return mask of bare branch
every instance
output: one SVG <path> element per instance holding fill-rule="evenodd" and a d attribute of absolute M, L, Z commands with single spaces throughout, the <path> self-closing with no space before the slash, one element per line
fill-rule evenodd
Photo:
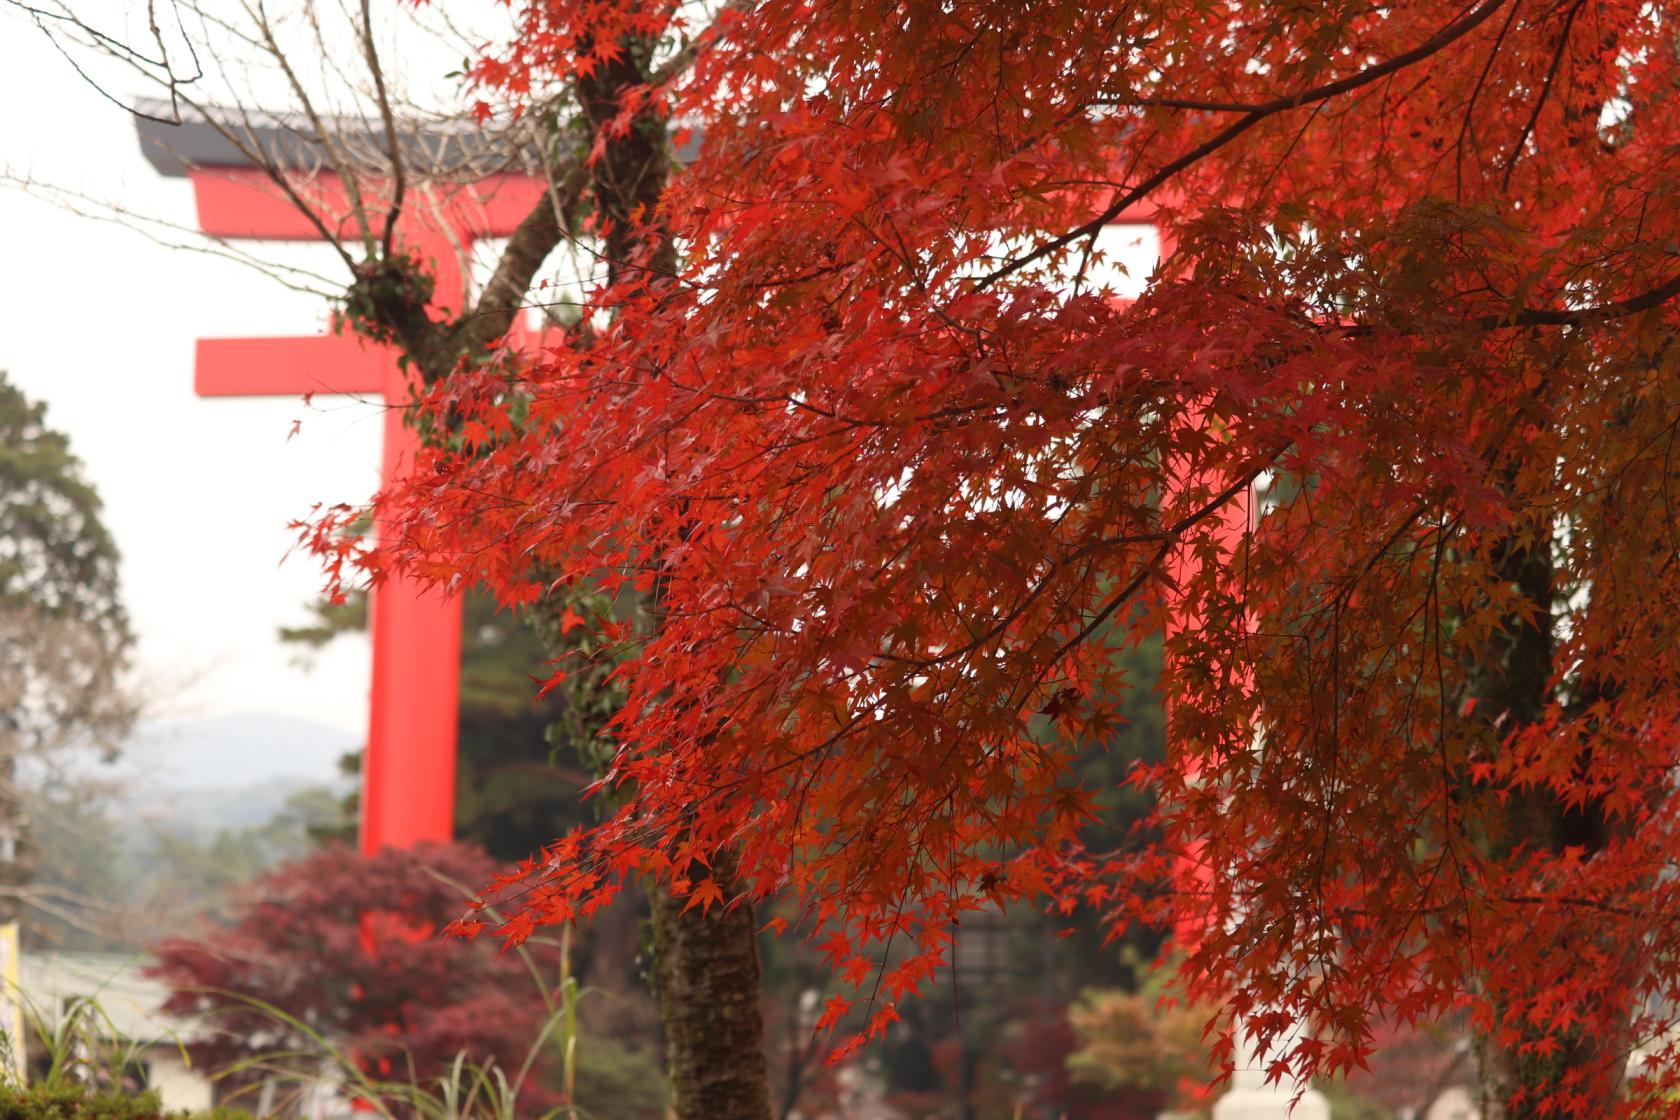
<path fill-rule="evenodd" d="M 133 210 L 119 203 L 50 184 L 45 184 L 7 170 L 0 170 L 0 184 L 4 184 L 85 219 L 118 225 L 163 248 L 218 257 L 259 272 L 287 289 L 328 299 L 336 298 L 341 288 L 340 282 L 309 269 L 266 259 L 229 240 L 207 234 L 199 229 Z"/>
<path fill-rule="evenodd" d="M 404 192 L 406 187 L 405 162 L 400 152 L 396 125 L 373 35 L 369 0 L 361 0 L 361 35 L 366 59 L 375 87 L 377 104 L 385 130 L 391 164 L 391 194 L 383 232 L 383 252 L 387 260 L 392 256 L 394 231 L 402 210 Z"/>
<path fill-rule="evenodd" d="M 246 11 L 256 20 L 263 42 L 285 76 L 302 110 L 311 122 L 316 132 L 315 138 L 343 184 L 368 257 L 375 257 L 376 245 L 361 193 L 356 171 L 338 151 L 335 137 L 339 134 L 327 128 L 285 51 L 279 46 L 261 0 L 257 0 L 255 7 L 247 6 Z M 354 271 L 354 262 L 341 250 L 347 265 Z M 282 188 L 295 198 L 295 191 L 283 183 Z M 324 224 L 320 230 L 327 236 Z M 337 238 L 328 237 L 337 245 Z M 301 199 L 295 199 L 302 206 Z"/>

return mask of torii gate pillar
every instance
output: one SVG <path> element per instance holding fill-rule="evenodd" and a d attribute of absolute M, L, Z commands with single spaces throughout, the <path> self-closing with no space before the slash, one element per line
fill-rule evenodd
<path fill-rule="evenodd" d="M 403 576 L 392 576 L 369 595 L 373 661 L 369 729 L 362 776 L 360 847 L 364 853 L 453 836 L 462 602 Z M 420 440 L 403 419 L 412 389 L 394 351 L 344 335 L 309 337 L 199 340 L 195 356 L 195 387 L 200 396 L 355 394 L 384 400 L 382 479 L 396 480 L 412 467 Z M 540 179 L 501 173 L 461 187 L 420 218 L 418 200 L 411 201 L 397 227 L 397 242 L 432 269 L 440 300 L 459 308 L 464 288 L 459 253 L 478 239 L 509 235 L 543 193 Z M 185 174 L 193 184 L 201 231 L 227 239 L 318 240 L 320 231 L 289 201 L 277 196 L 260 170 L 246 166 L 185 166 L 179 171 L 159 165 L 166 174 Z M 342 185 L 331 173 L 317 173 L 303 188 L 324 214 L 348 213 Z"/>
<path fill-rule="evenodd" d="M 369 727 L 362 768 L 359 845 L 364 854 L 453 836 L 462 613 L 460 598 L 431 591 L 409 577 L 395 574 L 370 592 L 369 619 L 372 652 Z M 412 388 L 395 352 L 345 336 L 200 340 L 195 353 L 195 390 L 202 396 L 332 393 L 358 394 L 383 401 L 382 478 L 386 484 L 403 476 L 412 467 L 420 440 L 404 419 Z M 262 239 L 313 237 L 317 233 L 288 203 L 260 190 L 251 170 L 191 170 L 201 230 L 221 238 Z M 456 244 L 471 245 L 472 230 L 455 230 L 457 240 L 415 222 L 399 222 L 399 243 L 432 268 L 440 298 L 458 306 L 463 287 Z M 337 185 L 330 176 L 322 176 L 329 194 Z"/>
<path fill-rule="evenodd" d="M 1239 1022 L 1236 1026 L 1236 1051 L 1230 1084 L 1211 1107 L 1212 1120 L 1331 1120 L 1331 1108 L 1321 1092 L 1301 1082 L 1268 1080 L 1268 1069 Z M 1239 551 L 1258 514 L 1252 490 L 1214 515 L 1210 531 L 1233 556 Z M 1206 621 L 1169 595 L 1165 617 L 1168 632 L 1194 630 Z M 1181 547 L 1169 557 L 1165 566 L 1172 576 L 1171 585 L 1181 585 L 1194 575 L 1197 558 Z M 1204 890 L 1215 871 L 1204 863 L 1187 861 L 1177 870 L 1183 887 L 1193 891 Z M 1175 248 L 1169 232 L 1156 227 L 1159 259 L 1165 260 Z M 1199 935 L 1197 927 L 1187 925 L 1172 930 L 1173 937 L 1190 943 Z M 1146 210 L 1127 213 L 1127 223 L 1154 224 L 1152 212 Z M 1199 410 L 1193 410 L 1191 424 L 1206 422 Z M 1174 732 L 1170 709 L 1166 725 L 1169 742 Z M 1163 667 L 1170 673 L 1171 663 Z"/>

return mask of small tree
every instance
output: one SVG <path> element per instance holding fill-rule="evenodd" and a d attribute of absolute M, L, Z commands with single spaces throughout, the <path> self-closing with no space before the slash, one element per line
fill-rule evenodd
<path fill-rule="evenodd" d="M 44 404 L 31 401 L 0 372 L 0 920 L 14 920 L 29 897 L 35 861 L 27 830 L 26 798 L 19 784 L 18 765 L 25 758 L 47 763 L 68 747 L 89 746 L 110 757 L 133 722 L 136 707 L 121 685 L 132 636 L 118 593 L 118 551 L 102 521 L 100 501 L 63 434 L 46 425 Z M 49 904 L 60 917 L 76 918 L 72 899 Z"/>
<path fill-rule="evenodd" d="M 426 1083 L 445 1074 L 458 1052 L 482 1065 L 492 1060 L 513 1077 L 540 1032 L 544 1005 L 530 995 L 531 978 L 523 961 L 488 942 L 470 944 L 434 935 L 463 908 L 463 890 L 453 884 L 485 882 L 494 866 L 481 852 L 459 845 L 430 844 L 363 857 L 345 847 L 329 847 L 263 875 L 248 888 L 233 924 L 160 943 L 152 971 L 173 989 L 164 1010 L 184 1018 L 203 1019 L 210 1030 L 195 1033 L 189 1047 L 193 1060 L 214 1073 L 232 1071 L 247 1063 L 287 1065 L 289 1055 L 319 1053 L 318 1036 L 374 1065 L 383 1075 Z M 235 1072 L 234 1082 L 252 1078 Z"/>
<path fill-rule="evenodd" d="M 1158 973 L 1138 991 L 1094 990 L 1086 992 L 1069 1011 L 1068 1019 L 1079 1045 L 1067 1060 L 1068 1070 L 1075 1081 L 1099 1086 L 1106 1091 L 1138 1099 L 1142 1115 L 1153 1115 L 1164 1107 L 1183 1112 L 1207 1104 L 1206 1084 L 1216 1071 L 1203 1030 L 1212 1009 L 1186 1004 L 1180 995 L 1175 1000 Z"/>

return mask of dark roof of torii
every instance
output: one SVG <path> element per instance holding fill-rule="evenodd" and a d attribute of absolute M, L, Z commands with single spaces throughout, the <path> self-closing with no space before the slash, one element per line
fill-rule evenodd
<path fill-rule="evenodd" d="M 191 168 L 231 168 L 259 166 L 251 154 L 258 153 L 282 168 L 305 171 L 332 166 L 312 121 L 303 113 L 276 113 L 238 108 L 211 108 L 206 114 L 183 104 L 140 98 L 134 105 L 137 132 L 144 157 L 164 177 L 185 177 Z M 446 175 L 508 164 L 508 151 L 502 138 L 484 132 L 470 120 L 432 122 L 420 130 L 400 133 L 399 144 L 409 163 L 426 173 Z M 362 117 L 329 117 L 320 121 L 349 160 L 374 169 L 386 163 L 388 146 L 383 126 Z"/>

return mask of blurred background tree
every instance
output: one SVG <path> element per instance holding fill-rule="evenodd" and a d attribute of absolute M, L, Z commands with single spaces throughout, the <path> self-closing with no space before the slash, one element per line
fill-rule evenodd
<path fill-rule="evenodd" d="M 56 920 L 77 922 L 75 897 L 43 891 L 33 884 L 38 863 L 26 783 L 38 787 L 54 775 L 65 752 L 82 747 L 112 758 L 135 718 L 136 705 L 123 680 L 133 636 L 119 597 L 117 548 L 101 519 L 101 504 L 66 436 L 47 425 L 44 404 L 29 401 L 0 371 L 0 921 L 16 921 L 30 904 L 50 910 Z"/>
<path fill-rule="evenodd" d="M 600 670 L 580 671 L 542 697 L 530 674 L 549 659 L 548 647 L 518 613 L 501 607 L 492 596 L 474 591 L 464 598 L 455 827 L 457 841 L 483 849 L 498 865 L 507 866 L 532 854 L 572 827 L 595 820 L 596 805 L 583 797 L 599 729 L 616 704 Z M 657 1081 L 658 1010 L 646 978 L 645 900 L 633 888 L 574 935 L 574 964 L 581 981 L 596 994 L 579 1009 L 589 1040 L 581 1049 L 580 1079 L 610 1082 L 622 1072 L 630 1081 Z M 297 644 L 304 658 L 342 635 L 366 630 L 366 596 L 356 595 L 341 604 L 313 603 L 306 623 L 282 630 L 282 639 Z M 360 800 L 353 786 L 336 821 L 321 822 L 312 829 L 317 839 L 353 842 Z M 565 637 L 575 647 L 591 640 L 580 626 Z M 342 760 L 346 775 L 359 771 L 359 752 Z"/>
<path fill-rule="evenodd" d="M 488 882 L 495 869 L 483 853 L 460 845 L 425 844 L 366 856 L 336 844 L 265 873 L 241 888 L 232 922 L 159 943 L 150 972 L 174 990 L 164 1010 L 199 1025 L 187 1046 L 197 1066 L 226 1076 L 244 1063 L 283 1064 L 293 1055 L 315 1055 L 321 1036 L 362 1058 L 426 1083 L 444 1075 L 459 1051 L 480 1062 L 493 1060 L 513 1077 L 539 1032 L 545 1009 L 531 994 L 533 980 L 523 960 L 489 942 L 470 943 L 436 934 L 463 911 L 467 884 Z"/>

